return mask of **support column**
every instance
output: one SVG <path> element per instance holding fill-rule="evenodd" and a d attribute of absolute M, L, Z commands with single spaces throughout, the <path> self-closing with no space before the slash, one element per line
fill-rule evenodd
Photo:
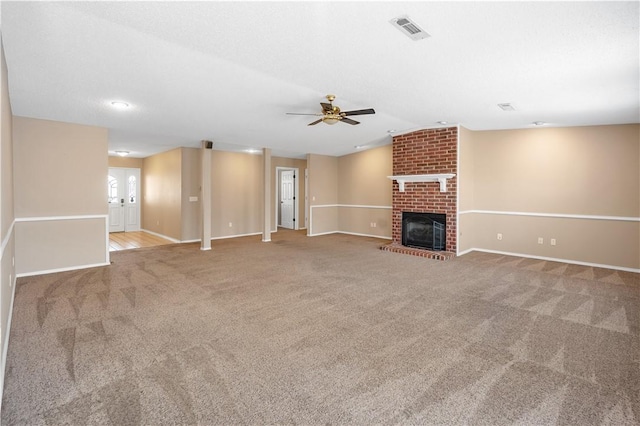
<path fill-rule="evenodd" d="M 212 179 L 212 168 L 211 161 L 213 142 L 205 140 L 203 140 L 201 150 L 201 167 L 202 171 L 201 176 L 201 244 L 201 250 L 211 250 L 211 229 L 212 207 L 211 193 Z"/>
<path fill-rule="evenodd" d="M 271 242 L 271 209 L 270 205 L 271 199 L 271 149 L 263 148 L 263 168 L 264 176 L 263 180 L 264 184 L 263 195 L 264 193 L 263 204 L 263 216 L 264 220 L 263 225 L 263 233 L 262 242 Z"/>

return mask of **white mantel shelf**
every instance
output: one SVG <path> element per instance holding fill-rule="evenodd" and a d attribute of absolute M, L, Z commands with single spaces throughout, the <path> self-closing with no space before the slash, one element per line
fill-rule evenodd
<path fill-rule="evenodd" d="M 392 176 L 388 176 L 389 179 L 398 181 L 399 187 L 399 191 L 403 193 L 405 189 L 404 186 L 406 182 L 436 182 L 436 181 L 440 183 L 440 192 L 447 192 L 447 179 L 453 178 L 456 174 L 425 174 L 421 175 L 410 175 Z"/>

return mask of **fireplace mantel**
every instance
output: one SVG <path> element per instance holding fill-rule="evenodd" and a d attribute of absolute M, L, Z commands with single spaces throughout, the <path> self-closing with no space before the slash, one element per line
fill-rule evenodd
<path fill-rule="evenodd" d="M 448 174 L 433 174 L 411 175 L 388 176 L 389 179 L 398 181 L 399 187 L 399 191 L 404 193 L 404 184 L 407 182 L 436 182 L 436 181 L 440 183 L 440 192 L 447 192 L 447 186 L 446 188 L 447 179 L 453 178 L 455 174 L 450 173 Z"/>

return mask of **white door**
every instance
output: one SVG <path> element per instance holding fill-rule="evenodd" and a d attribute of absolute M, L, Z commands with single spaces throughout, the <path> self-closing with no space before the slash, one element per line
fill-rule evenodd
<path fill-rule="evenodd" d="M 294 229 L 294 205 L 295 201 L 294 182 L 294 170 L 283 170 L 281 173 L 280 185 L 281 205 L 281 226 L 290 229 Z"/>
<path fill-rule="evenodd" d="M 140 169 L 109 168 L 108 187 L 109 215 L 109 232 L 137 231 L 140 230 L 140 210 L 139 206 L 140 184 Z"/>
<path fill-rule="evenodd" d="M 125 229 L 125 194 L 125 169 L 120 169 L 110 168 L 108 178 L 108 192 L 109 214 L 109 232 L 123 232 Z"/>

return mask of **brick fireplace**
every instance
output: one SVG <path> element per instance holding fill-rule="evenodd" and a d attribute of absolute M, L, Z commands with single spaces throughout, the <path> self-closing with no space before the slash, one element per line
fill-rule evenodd
<path fill-rule="evenodd" d="M 457 245 L 457 207 L 456 203 L 457 189 L 457 127 L 427 129 L 393 137 L 393 172 L 394 178 L 392 198 L 392 242 L 380 248 L 384 250 L 443 260 L 455 257 Z M 446 214 L 446 249 L 435 251 L 402 245 L 402 220 L 403 212 Z M 405 177 L 406 182 L 398 182 Z M 422 182 L 420 178 L 426 178 Z"/>

